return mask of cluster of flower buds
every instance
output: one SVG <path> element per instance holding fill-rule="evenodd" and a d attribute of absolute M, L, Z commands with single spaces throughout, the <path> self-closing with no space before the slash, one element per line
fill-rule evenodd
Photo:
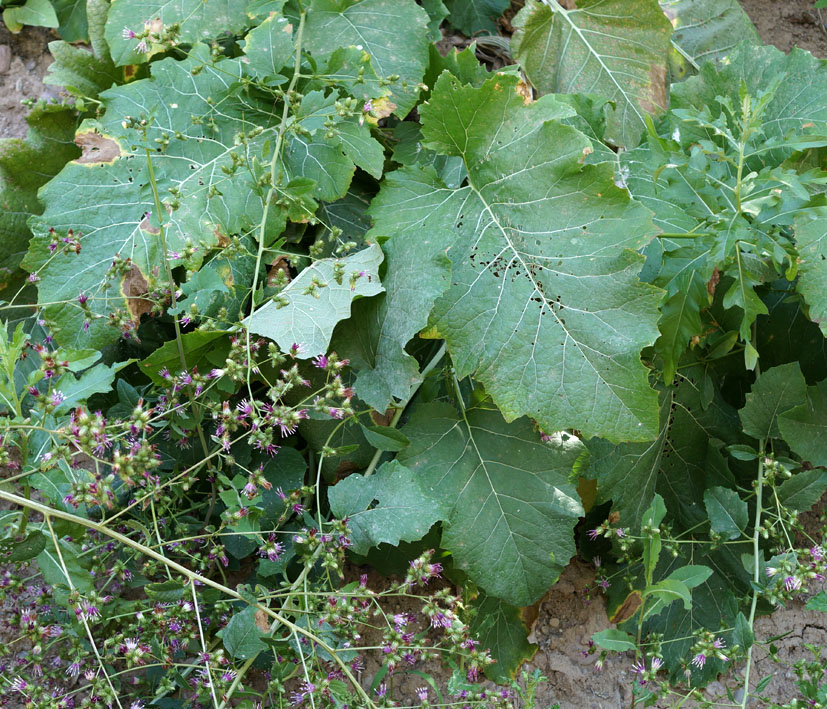
<path fill-rule="evenodd" d="M 710 659 L 716 659 L 722 662 L 728 662 L 730 658 L 723 652 L 726 646 L 724 641 L 714 633 L 703 629 L 695 632 L 697 639 L 691 650 L 692 659 L 691 657 L 690 665 L 700 670 L 704 668 L 706 662 Z"/>
<path fill-rule="evenodd" d="M 292 538 L 293 546 L 298 557 L 306 564 L 312 564 L 320 560 L 322 568 L 327 568 L 342 577 L 346 551 L 351 545 L 347 524 L 348 520 L 332 520 L 330 531 L 322 532 L 314 528 L 310 529 L 304 528 Z"/>

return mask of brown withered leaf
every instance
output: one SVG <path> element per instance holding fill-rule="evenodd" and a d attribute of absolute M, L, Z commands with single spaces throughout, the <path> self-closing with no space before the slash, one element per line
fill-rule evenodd
<path fill-rule="evenodd" d="M 371 410 L 370 415 L 371 418 L 374 423 L 379 426 L 390 426 L 392 420 L 395 413 L 395 409 L 388 408 L 384 414 L 382 414 L 375 410 Z"/>
<path fill-rule="evenodd" d="M 267 615 L 262 609 L 257 609 L 254 614 L 254 620 L 255 624 L 260 631 L 265 632 L 270 632 L 270 623 Z"/>
<path fill-rule="evenodd" d="M 289 259 L 285 256 L 279 256 L 271 263 L 268 272 L 268 285 L 272 287 L 277 285 L 277 280 L 279 272 L 284 273 L 289 284 L 291 279 L 289 263 Z"/>
<path fill-rule="evenodd" d="M 641 604 L 642 600 L 640 591 L 635 590 L 630 593 L 610 618 L 610 622 L 617 624 L 623 623 L 634 616 Z"/>
<path fill-rule="evenodd" d="M 148 286 L 147 281 L 143 274 L 137 266 L 132 264 L 129 271 L 125 276 L 122 283 L 121 290 L 127 301 L 127 306 L 133 320 L 139 324 L 142 315 L 152 312 L 152 302 L 140 296 L 147 294 Z"/>
<path fill-rule="evenodd" d="M 121 153 L 120 146 L 117 141 L 112 138 L 93 132 L 86 132 L 84 133 L 78 133 L 74 139 L 75 144 L 81 149 L 82 155 L 73 162 L 81 164 L 97 164 L 106 163 L 110 164 L 120 157 Z"/>

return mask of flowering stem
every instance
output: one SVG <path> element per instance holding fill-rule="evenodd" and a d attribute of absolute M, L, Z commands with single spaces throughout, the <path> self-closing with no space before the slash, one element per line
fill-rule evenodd
<path fill-rule="evenodd" d="M 151 185 L 158 219 L 159 234 L 165 267 L 170 290 L 171 302 L 174 310 L 177 306 L 176 289 L 168 256 L 167 245 L 163 220 L 161 203 L 149 148 L 145 148 L 147 160 L 149 181 Z M 184 372 L 188 371 L 187 363 L 178 316 L 174 314 L 173 319 L 178 353 L 181 367 Z M 193 401 L 193 414 L 195 425 L 205 458 L 209 455 L 209 451 L 201 423 L 201 407 Z M 211 491 L 211 502 L 204 525 L 207 526 L 213 510 L 216 494 L 215 484 L 213 480 Z M 192 390 L 188 387 L 190 394 Z"/>
<path fill-rule="evenodd" d="M 313 643 L 327 652 L 333 659 L 364 702 L 363 706 L 369 709 L 377 709 L 376 705 L 358 681 L 347 664 L 340 658 L 337 650 L 311 631 L 301 627 L 268 606 L 258 601 L 252 601 L 236 591 L 212 579 L 191 570 L 127 536 L 113 530 L 104 525 L 68 512 L 51 507 L 0 489 L 0 498 L 22 507 L 27 507 L 43 515 L 49 521 L 52 517 L 65 520 L 92 529 L 161 563 L 181 574 L 188 579 L 213 588 L 236 600 L 246 603 L 258 609 L 292 632 L 305 636 Z M 57 542 L 53 532 L 53 541 Z"/>
<path fill-rule="evenodd" d="M 756 506 L 753 539 L 753 579 L 755 586 L 753 593 L 749 617 L 749 628 L 753 628 L 758 599 L 760 576 L 759 550 L 760 528 L 761 524 L 764 475 L 765 440 L 761 439 L 758 458 L 758 475 L 756 491 Z M 744 693 L 741 704 L 742 709 L 746 709 L 749 693 L 749 684 L 753 644 L 747 650 L 746 666 L 744 673 Z"/>
<path fill-rule="evenodd" d="M 434 356 L 423 369 L 420 375 L 419 381 L 412 389 L 407 399 L 399 407 L 396 411 L 389 425 L 392 429 L 396 427 L 404 411 L 419 389 L 427 376 L 439 363 L 443 358 L 446 352 L 446 344 L 443 342 L 440 348 Z M 384 452 L 377 449 L 362 477 L 368 477 L 373 474 Z"/>
<path fill-rule="evenodd" d="M 250 314 L 255 313 L 256 303 L 256 294 L 264 251 L 266 226 L 271 202 L 276 194 L 276 172 L 285 136 L 290 109 L 289 95 L 293 92 L 300 77 L 301 63 L 301 48 L 306 14 L 303 9 L 300 14 L 295 47 L 295 62 L 293 75 L 287 89 L 284 94 L 284 104 L 273 153 L 270 165 L 270 186 L 264 200 L 263 212 L 259 228 L 257 257 L 255 267 L 253 271 L 253 281 L 250 294 Z M 252 400 L 252 391 L 250 387 L 252 364 L 250 329 L 246 327 L 247 378 L 248 391 Z"/>

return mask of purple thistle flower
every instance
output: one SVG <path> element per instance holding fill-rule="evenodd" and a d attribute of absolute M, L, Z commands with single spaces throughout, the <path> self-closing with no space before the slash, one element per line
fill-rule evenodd
<path fill-rule="evenodd" d="M 423 702 L 428 700 L 429 693 L 427 687 L 420 687 L 416 689 L 416 694 L 419 700 Z"/>
<path fill-rule="evenodd" d="M 143 54 L 148 52 L 148 46 L 145 40 L 141 40 L 135 48 L 135 52 Z"/>
<path fill-rule="evenodd" d="M 588 534 L 589 538 L 593 541 L 597 539 L 600 535 L 600 530 L 598 529 L 592 529 L 587 532 L 589 533 Z"/>
<path fill-rule="evenodd" d="M 88 294 L 87 296 L 84 292 L 80 293 L 77 300 L 81 306 L 85 305 L 85 304 L 88 300 Z"/>
<path fill-rule="evenodd" d="M 328 358 L 324 355 L 320 355 L 313 359 L 313 365 L 320 369 L 326 369 L 328 366 Z"/>
<path fill-rule="evenodd" d="M 640 661 L 632 664 L 632 672 L 636 674 L 641 675 L 645 672 L 645 661 Z"/>
<path fill-rule="evenodd" d="M 659 671 L 663 664 L 663 662 L 659 657 L 654 657 L 651 661 L 651 670 L 655 673 Z"/>
<path fill-rule="evenodd" d="M 52 405 L 56 407 L 60 405 L 66 398 L 65 394 L 61 391 L 57 390 L 54 390 L 51 395 L 51 401 Z"/>
<path fill-rule="evenodd" d="M 135 39 L 136 33 L 132 30 L 125 26 L 122 31 L 122 37 L 127 40 Z"/>
<path fill-rule="evenodd" d="M 699 670 L 704 668 L 707 658 L 703 653 L 699 653 L 691 660 L 691 664 L 696 666 Z"/>
<path fill-rule="evenodd" d="M 28 687 L 28 685 L 25 680 L 18 676 L 12 681 L 11 686 L 11 690 L 21 693 L 25 693 Z"/>
<path fill-rule="evenodd" d="M 793 576 L 787 576 L 784 581 L 784 586 L 788 592 L 801 589 L 802 584 L 801 580 L 797 577 Z"/>

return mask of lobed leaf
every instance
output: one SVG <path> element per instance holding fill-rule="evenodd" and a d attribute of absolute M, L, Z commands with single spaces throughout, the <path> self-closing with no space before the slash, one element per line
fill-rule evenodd
<path fill-rule="evenodd" d="M 517 606 L 529 605 L 541 597 L 555 581 L 574 552 L 572 530 L 582 510 L 576 491 L 568 478 L 575 460 L 582 451 L 582 444 L 574 437 L 564 434 L 556 435 L 550 444 L 543 444 L 529 422 L 525 418 L 508 424 L 497 411 L 469 410 L 463 419 L 448 405 L 434 404 L 420 407 L 402 431 L 412 443 L 398 455 L 398 460 L 417 475 L 425 491 L 438 506 L 445 521 L 442 544 L 453 556 L 456 565 L 487 593 Z"/>
<path fill-rule="evenodd" d="M 327 490 L 332 513 L 338 518 L 347 518 L 351 534 L 352 550 L 358 554 L 364 554 L 371 548 L 383 543 L 396 546 L 402 541 L 415 541 L 423 537 L 434 523 L 443 518 L 440 508 L 423 488 L 421 482 L 413 472 L 395 460 L 381 466 L 372 477 L 367 478 L 357 474 L 351 475 Z"/>
<path fill-rule="evenodd" d="M 655 234 L 648 212 L 613 184 L 611 166 L 581 164 L 590 147 L 585 136 L 553 119 L 572 115 L 572 109 L 550 95 L 527 105 L 517 91 L 518 77 L 498 74 L 478 88 L 463 86 L 446 72 L 439 79 L 429 102 L 420 109 L 425 147 L 463 159 L 468 175 L 467 185 L 450 189 L 430 167 L 409 166 L 388 175 L 370 209 L 375 221 L 373 233 L 413 239 L 424 230 L 449 229 L 457 236 L 449 255 L 453 263 L 452 287 L 438 300 L 431 315 L 429 336 L 445 338 L 460 377 L 475 374 L 508 419 L 530 414 L 547 431 L 576 428 L 586 436 L 600 435 L 613 440 L 650 440 L 656 433 L 656 394 L 647 386 L 647 373 L 640 361 L 640 350 L 655 340 L 659 291 L 637 281 L 642 258 L 635 252 Z"/>
<path fill-rule="evenodd" d="M 575 9 L 567 10 L 556 0 L 529 0 L 512 21 L 516 31 L 512 40 L 512 53 L 521 65 L 532 84 L 542 93 L 580 93 L 597 94 L 616 103 L 607 125 L 606 140 L 621 147 L 632 148 L 638 144 L 645 125 L 645 117 L 662 115 L 667 107 L 666 70 L 672 27 L 655 0 L 579 0 Z"/>

